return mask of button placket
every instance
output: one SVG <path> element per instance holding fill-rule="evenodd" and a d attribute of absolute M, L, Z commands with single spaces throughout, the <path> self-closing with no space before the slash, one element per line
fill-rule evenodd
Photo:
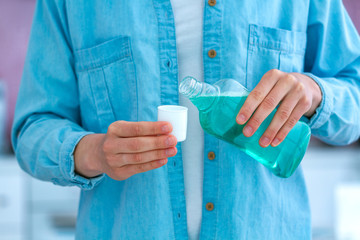
<path fill-rule="evenodd" d="M 203 215 L 201 227 L 200 239 L 213 239 L 217 231 L 218 215 L 216 214 L 217 210 L 214 206 L 216 205 L 219 200 L 219 183 L 221 180 L 219 174 L 220 157 L 219 144 L 219 139 L 211 135 L 205 134 L 204 151 L 204 167 L 203 190 Z M 205 3 L 209 5 L 204 10 L 203 54 L 204 70 L 204 82 L 212 84 L 219 80 L 221 77 L 221 46 L 222 32 L 223 6 L 221 0 L 209 0 Z"/>
<path fill-rule="evenodd" d="M 155 0 L 153 3 L 158 25 L 159 43 L 159 57 L 161 62 L 160 71 L 160 76 L 161 81 L 160 88 L 160 104 L 165 105 L 174 105 L 178 104 L 178 75 L 177 60 L 176 41 L 174 15 L 173 17 L 171 2 L 168 0 Z M 168 174 L 167 178 L 168 182 L 171 207 L 172 210 L 173 234 L 178 239 L 187 239 L 188 234 L 186 222 L 186 210 L 184 189 L 184 185 L 181 144 L 177 144 L 178 153 L 175 157 L 169 158 L 169 162 L 166 166 Z"/>

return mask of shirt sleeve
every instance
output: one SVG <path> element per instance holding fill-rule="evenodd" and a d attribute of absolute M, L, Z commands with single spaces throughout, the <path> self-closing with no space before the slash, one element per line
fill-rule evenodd
<path fill-rule="evenodd" d="M 359 36 L 341 0 L 324 1 L 322 0 L 310 0 L 310 5 L 307 34 L 307 48 L 305 58 L 305 74 L 312 78 L 319 86 L 322 92 L 322 102 L 310 120 L 309 124 L 312 130 L 312 134 L 327 143 L 335 145 L 344 145 L 355 141 L 359 138 L 360 132 L 360 41 Z"/>
<path fill-rule="evenodd" d="M 93 133 L 81 128 L 78 89 L 77 80 L 73 69 L 74 63 L 72 48 L 67 26 L 65 6 L 65 1 L 39 0 L 37 2 L 24 70 L 17 101 L 12 132 L 12 143 L 20 166 L 31 175 L 41 180 L 50 181 L 56 184 L 66 186 L 78 186 L 84 189 L 91 189 L 102 180 L 103 176 L 88 179 L 76 174 L 74 170 L 74 150 L 78 142 L 86 135 Z"/>

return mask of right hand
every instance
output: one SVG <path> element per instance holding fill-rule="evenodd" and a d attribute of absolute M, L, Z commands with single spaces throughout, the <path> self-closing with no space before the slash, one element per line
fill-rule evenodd
<path fill-rule="evenodd" d="M 110 125 L 106 134 L 91 134 L 84 137 L 78 144 L 75 150 L 75 168 L 77 173 L 86 177 L 94 177 L 103 173 L 116 180 L 124 180 L 136 174 L 152 170 L 161 167 L 167 163 L 167 158 L 175 156 L 177 152 L 176 146 L 177 142 L 175 136 L 171 135 L 172 127 L 170 123 L 166 122 L 135 122 L 117 121 Z"/>

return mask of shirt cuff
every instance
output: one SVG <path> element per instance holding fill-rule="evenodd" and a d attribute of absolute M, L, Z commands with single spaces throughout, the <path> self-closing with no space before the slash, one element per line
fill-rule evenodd
<path fill-rule="evenodd" d="M 324 125 L 329 119 L 333 108 L 333 103 L 330 97 L 331 93 L 331 91 L 327 85 L 325 80 L 320 78 L 316 76 L 311 73 L 304 73 L 302 74 L 306 75 L 311 78 L 317 83 L 321 90 L 322 94 L 322 99 L 320 104 L 315 113 L 310 119 L 308 124 L 311 129 L 317 129 Z"/>
<path fill-rule="evenodd" d="M 103 180 L 104 174 L 98 176 L 93 178 L 86 178 L 79 175 L 75 172 L 74 152 L 77 145 L 80 140 L 85 136 L 93 133 L 89 132 L 75 132 L 68 136 L 62 144 L 60 152 L 60 159 L 59 163 L 60 167 L 60 171 L 66 180 L 71 183 L 71 185 L 77 186 L 85 190 L 90 190 L 94 188 L 99 182 Z"/>

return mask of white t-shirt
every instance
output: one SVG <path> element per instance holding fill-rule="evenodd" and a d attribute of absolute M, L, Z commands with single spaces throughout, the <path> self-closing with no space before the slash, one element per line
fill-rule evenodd
<path fill-rule="evenodd" d="M 180 105 L 188 107 L 188 121 L 187 140 L 182 143 L 184 172 L 185 192 L 188 230 L 190 240 L 199 239 L 201 223 L 202 207 L 203 161 L 204 141 L 204 133 L 199 122 L 199 113 L 196 107 L 186 98 L 180 94 Z M 204 0 L 171 0 L 173 10 L 175 19 L 176 37 L 178 60 L 179 79 L 180 81 L 187 76 L 192 76 L 202 82 L 204 77 L 203 68 L 202 47 L 203 29 L 203 18 Z"/>

